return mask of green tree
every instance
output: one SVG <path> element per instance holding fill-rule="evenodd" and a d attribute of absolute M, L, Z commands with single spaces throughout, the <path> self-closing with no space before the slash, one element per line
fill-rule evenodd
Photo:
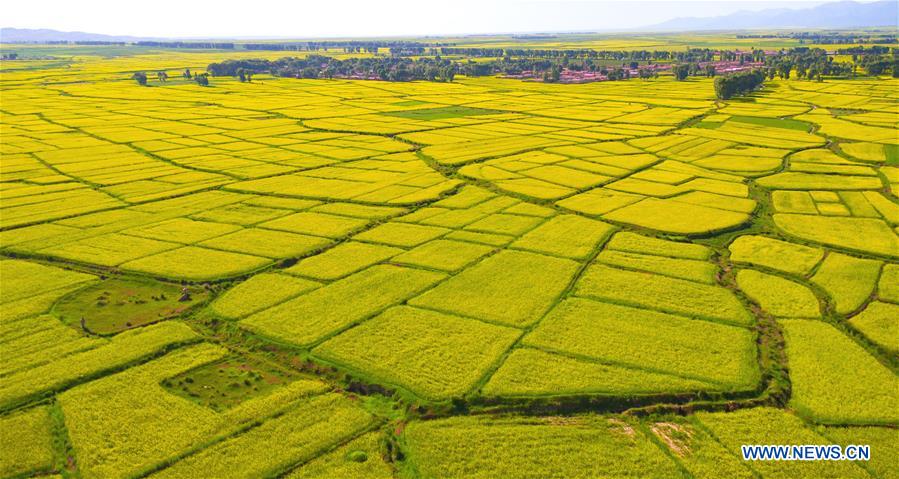
<path fill-rule="evenodd" d="M 561 71 L 560 67 L 556 66 L 554 66 L 551 70 L 550 75 L 551 81 L 555 83 L 560 81 L 561 75 Z"/>
<path fill-rule="evenodd" d="M 672 71 L 676 80 L 681 81 L 685 80 L 689 76 L 690 66 L 687 64 L 680 64 L 673 67 Z"/>
<path fill-rule="evenodd" d="M 195 74 L 195 80 L 197 84 L 204 87 L 209 85 L 209 81 L 207 72 L 202 74 Z"/>
<path fill-rule="evenodd" d="M 142 86 L 146 86 L 147 84 L 147 77 L 145 73 L 143 72 L 137 72 L 132 75 L 132 79 L 134 79 L 138 84 Z"/>
<path fill-rule="evenodd" d="M 748 93 L 762 85 L 765 79 L 765 73 L 761 70 L 755 70 L 750 72 L 741 72 L 726 76 L 720 76 L 715 78 L 714 85 L 715 93 L 717 98 L 725 100 L 737 95 Z"/>
<path fill-rule="evenodd" d="M 781 79 L 789 79 L 791 71 L 793 67 L 792 62 L 782 62 L 777 65 L 778 75 Z"/>
<path fill-rule="evenodd" d="M 448 82 L 453 82 L 455 74 L 455 68 L 452 64 L 444 68 L 442 75 Z"/>

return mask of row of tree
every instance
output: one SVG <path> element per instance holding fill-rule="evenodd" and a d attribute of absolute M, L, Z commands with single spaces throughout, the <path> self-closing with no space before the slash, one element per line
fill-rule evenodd
<path fill-rule="evenodd" d="M 737 39 L 771 39 L 778 38 L 799 40 L 800 43 L 815 44 L 897 44 L 897 36 L 894 34 L 878 34 L 874 33 L 868 34 L 843 33 L 835 32 L 792 32 L 790 33 L 768 34 L 743 34 L 737 35 Z"/>
<path fill-rule="evenodd" d="M 899 55 L 899 49 L 894 47 L 890 47 L 875 45 L 868 47 L 861 45 L 852 47 L 837 49 L 835 53 L 843 55 L 847 54 L 856 55 L 884 55 L 890 53 L 894 55 Z M 854 57 L 852 61 L 856 61 Z"/>
<path fill-rule="evenodd" d="M 187 80 L 192 80 L 201 86 L 209 86 L 209 73 L 191 73 L 190 69 L 185 69 L 182 75 L 183 78 Z M 148 75 L 144 72 L 136 72 L 130 77 L 142 86 L 146 86 L 148 82 Z M 159 71 L 156 73 L 157 79 L 160 83 L 166 83 L 168 79 L 168 73 L 165 71 Z"/>
<path fill-rule="evenodd" d="M 205 42 L 193 42 L 173 41 L 169 42 L 151 41 L 139 41 L 134 43 L 135 46 L 165 48 L 177 48 L 200 49 L 235 49 L 235 43 Z"/>
<path fill-rule="evenodd" d="M 77 40 L 77 41 L 70 42 L 76 45 L 91 46 L 125 46 L 127 43 L 123 41 L 110 41 L 88 40 Z"/>
<path fill-rule="evenodd" d="M 571 49 L 534 49 L 512 48 L 477 48 L 442 47 L 431 49 L 431 55 L 448 55 L 483 58 L 536 58 L 559 59 L 583 59 L 606 60 L 625 62 L 635 61 L 640 62 L 665 61 L 691 62 L 712 61 L 716 55 L 732 55 L 734 60 L 739 55 L 753 56 L 748 53 L 720 52 L 706 48 L 702 49 L 689 49 L 684 51 L 648 50 L 621 51 L 615 50 Z"/>
<path fill-rule="evenodd" d="M 672 66 L 672 73 L 675 79 L 676 80 L 681 81 L 685 80 L 690 76 L 715 77 L 717 73 L 716 67 L 710 63 L 705 64 L 693 63 L 685 63 Z"/>
<path fill-rule="evenodd" d="M 269 43 L 250 43 L 242 44 L 243 49 L 259 51 L 317 51 L 333 49 L 342 49 L 348 53 L 366 53 L 377 54 L 380 49 L 390 49 L 392 54 L 401 56 L 420 55 L 425 53 L 426 49 L 443 45 L 454 45 L 440 42 L 429 43 L 405 41 L 372 41 L 360 40 L 358 41 L 327 41 L 305 42 Z"/>
<path fill-rule="evenodd" d="M 269 73 L 274 76 L 300 78 L 350 78 L 379 79 L 389 81 L 409 81 L 416 80 L 439 81 L 452 81 L 456 73 L 456 64 L 439 58 L 425 58 L 416 60 L 400 57 L 354 58 L 342 60 L 320 55 L 311 55 L 304 58 L 288 57 L 273 61 L 256 59 L 244 60 L 228 60 L 208 65 L 207 70 L 213 77 L 224 76 L 232 76 L 240 78 L 240 74 Z"/>
<path fill-rule="evenodd" d="M 527 58 L 513 58 L 506 57 L 491 61 L 452 61 L 441 57 L 413 59 L 398 57 L 356 58 L 341 60 L 319 55 L 311 55 L 305 58 L 284 58 L 274 61 L 258 59 L 231 60 L 210 64 L 206 69 L 214 76 L 229 76 L 240 77 L 240 73 L 268 73 L 275 76 L 301 78 L 371 78 L 392 81 L 426 80 L 431 81 L 452 81 L 457 73 L 471 77 L 490 76 L 499 74 L 515 76 L 525 74 L 535 77 L 539 77 L 548 82 L 560 81 L 562 70 L 587 71 L 604 75 L 611 80 L 621 80 L 630 78 L 632 69 L 637 67 L 635 62 L 630 69 L 627 64 L 617 67 L 600 66 L 589 59 L 571 60 L 566 57 L 561 59 Z M 641 73 L 641 79 L 657 75 L 653 70 L 647 69 Z"/>
<path fill-rule="evenodd" d="M 536 77 L 548 82 L 560 81 L 563 71 L 573 71 L 599 73 L 610 80 L 630 79 L 636 69 L 640 78 L 647 78 L 658 75 L 658 69 L 651 61 L 643 62 L 634 59 L 612 66 L 603 63 L 598 58 L 578 56 L 583 52 L 579 50 L 570 51 L 571 57 L 563 51 L 553 51 L 554 57 L 504 55 L 495 59 L 484 61 L 448 59 L 440 56 L 413 59 L 402 56 L 381 56 L 340 60 L 326 56 L 314 54 L 304 58 L 287 57 L 273 61 L 261 59 L 228 60 L 208 65 L 207 71 L 214 76 L 233 76 L 247 80 L 255 73 L 269 73 L 275 76 L 301 78 L 353 78 L 395 81 L 427 80 L 432 81 L 452 81 L 456 73 L 471 77 L 500 75 Z M 824 76 L 849 76 L 855 74 L 860 64 L 871 76 L 897 71 L 895 50 L 891 55 L 874 55 L 875 48 L 867 49 L 864 54 L 852 56 L 856 63 L 834 62 L 834 56 L 819 48 L 799 47 L 770 54 L 760 50 L 748 52 L 723 51 L 713 52 L 707 49 L 692 49 L 685 52 L 663 52 L 670 58 L 680 58 L 688 60 L 675 62 L 671 69 L 676 80 L 684 80 L 691 76 L 715 77 L 718 73 L 715 61 L 730 61 L 742 66 L 750 62 L 765 65 L 761 70 L 764 77 L 788 79 L 795 72 L 796 77 L 822 80 Z M 471 49 L 453 49 L 457 54 Z M 527 50 L 532 53 L 541 50 Z"/>
<path fill-rule="evenodd" d="M 857 63 L 870 75 L 878 76 L 890 72 L 893 78 L 899 78 L 899 58 L 894 54 L 889 56 L 885 55 L 867 55 L 861 58 L 861 60 Z"/>
<path fill-rule="evenodd" d="M 895 73 L 899 68 L 891 68 L 896 60 L 895 55 L 889 57 L 867 54 L 853 56 L 853 62 L 834 62 L 834 57 L 822 49 L 795 48 L 783 52 L 775 56 L 767 56 L 764 63 L 768 69 L 767 77 L 771 78 L 778 77 L 782 79 L 789 79 L 794 70 L 798 78 L 821 79 L 825 76 L 835 76 L 844 77 L 856 74 L 857 67 L 879 62 L 873 69 L 865 69 L 869 75 L 881 75 L 891 70 Z"/>

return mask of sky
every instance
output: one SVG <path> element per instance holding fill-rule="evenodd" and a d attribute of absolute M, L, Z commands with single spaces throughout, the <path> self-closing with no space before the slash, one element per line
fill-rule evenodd
<path fill-rule="evenodd" d="M 626 30 L 654 24 L 677 17 L 700 17 L 724 15 L 742 10 L 759 10 L 771 8 L 807 8 L 827 2 L 816 0 L 763 1 L 730 0 L 700 1 L 655 0 L 651 1 L 555 0 L 244 0 L 150 0 L 138 1 L 116 0 L 34 0 L 6 2 L 3 7 L 2 27 L 38 28 L 118 35 L 190 38 L 282 38 L 408 36 L 522 32 L 556 32 Z"/>

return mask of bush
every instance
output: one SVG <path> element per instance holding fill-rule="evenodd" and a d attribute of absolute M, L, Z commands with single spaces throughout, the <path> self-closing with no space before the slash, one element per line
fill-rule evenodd
<path fill-rule="evenodd" d="M 360 463 L 368 461 L 368 455 L 363 451 L 359 450 L 355 450 L 348 453 L 346 457 L 348 461 L 356 462 Z"/>

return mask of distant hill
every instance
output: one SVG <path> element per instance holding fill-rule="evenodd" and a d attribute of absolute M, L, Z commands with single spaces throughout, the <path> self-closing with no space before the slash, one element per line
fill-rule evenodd
<path fill-rule="evenodd" d="M 684 31 L 717 30 L 767 29 L 790 28 L 846 28 L 896 26 L 899 21 L 899 3 L 895 0 L 887 0 L 868 3 L 845 1 L 829 3 L 810 8 L 796 9 L 769 9 L 758 11 L 742 11 L 723 16 L 701 18 L 695 17 L 677 18 L 639 29 L 645 31 Z"/>
<path fill-rule="evenodd" d="M 154 40 L 156 39 L 128 36 L 119 36 L 89 33 L 83 32 L 66 32 L 49 29 L 30 29 L 8 28 L 0 28 L 0 42 L 5 43 L 18 43 L 60 41 L 100 41 L 123 42 L 131 42 L 145 40 Z"/>
<path fill-rule="evenodd" d="M 886 0 L 871 2 L 862 2 L 846 0 L 822 4 L 814 7 L 797 9 L 778 8 L 755 11 L 741 11 L 723 16 L 709 17 L 680 17 L 656 24 L 629 30 L 646 32 L 679 31 L 770 29 L 810 28 L 834 29 L 868 27 L 899 27 L 899 0 Z M 0 28 L 0 43 L 19 43 L 61 41 L 96 41 L 129 42 L 167 39 L 155 37 L 120 36 L 81 32 L 66 32 L 49 29 Z M 252 37 L 247 38 L 277 38 L 279 37 Z"/>

